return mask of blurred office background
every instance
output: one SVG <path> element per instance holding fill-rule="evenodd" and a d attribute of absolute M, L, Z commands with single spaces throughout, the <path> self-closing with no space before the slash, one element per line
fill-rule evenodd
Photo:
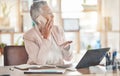
<path fill-rule="evenodd" d="M 120 52 L 120 1 L 118 0 L 74 0 L 46 0 L 51 8 L 53 12 L 55 17 L 54 20 L 54 24 L 63 28 L 65 32 L 66 41 L 67 40 L 72 40 L 73 42 L 71 45 L 71 49 L 74 53 L 75 54 L 79 54 L 83 51 L 89 48 L 93 48 L 109 47 L 111 48 L 110 51 L 114 51 L 115 50 L 119 52 Z M 32 20 L 31 19 L 29 12 L 30 6 L 33 2 L 35 0 L 0 0 L 0 43 L 4 43 L 8 45 L 14 45 L 16 46 L 23 45 L 23 37 L 22 37 L 24 33 L 25 32 L 34 26 L 34 24 Z"/>

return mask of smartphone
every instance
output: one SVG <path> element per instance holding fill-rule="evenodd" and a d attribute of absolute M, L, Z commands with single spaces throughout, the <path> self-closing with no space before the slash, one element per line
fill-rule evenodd
<path fill-rule="evenodd" d="M 38 21 L 38 23 L 45 25 L 47 21 L 47 19 L 41 15 L 39 15 L 36 20 Z"/>

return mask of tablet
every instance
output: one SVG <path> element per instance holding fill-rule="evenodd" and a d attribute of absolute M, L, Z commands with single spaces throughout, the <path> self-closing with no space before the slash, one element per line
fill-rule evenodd
<path fill-rule="evenodd" d="M 87 51 L 83 57 L 79 62 L 76 67 L 76 69 L 85 68 L 90 67 L 88 66 L 92 66 L 99 65 L 99 64 L 105 55 L 109 50 L 111 48 L 101 48 L 99 49 L 93 49 L 87 50 Z"/>

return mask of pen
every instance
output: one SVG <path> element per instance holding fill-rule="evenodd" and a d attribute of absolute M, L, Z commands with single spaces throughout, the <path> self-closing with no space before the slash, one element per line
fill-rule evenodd
<path fill-rule="evenodd" d="M 106 55 L 106 65 L 110 65 L 111 63 L 111 53 L 109 51 Z"/>
<path fill-rule="evenodd" d="M 117 55 L 117 51 L 114 51 L 112 55 L 112 64 L 114 64 L 115 59 Z"/>
<path fill-rule="evenodd" d="M 117 51 L 114 51 L 112 55 L 112 61 L 113 69 L 114 71 L 117 67 L 117 64 L 115 60 L 117 55 Z"/>
<path fill-rule="evenodd" d="M 9 68 L 9 70 L 14 71 L 14 68 Z"/>
<path fill-rule="evenodd" d="M 3 74 L 1 75 L 0 76 L 11 76 L 8 74 Z"/>

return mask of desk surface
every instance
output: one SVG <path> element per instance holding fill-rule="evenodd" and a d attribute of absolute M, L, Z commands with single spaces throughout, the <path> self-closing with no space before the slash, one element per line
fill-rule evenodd
<path fill-rule="evenodd" d="M 82 75 L 82 76 L 119 76 L 120 75 L 120 71 L 112 72 L 111 73 L 104 73 L 104 74 L 91 74 L 89 73 L 89 69 L 86 68 L 86 69 L 79 69 L 77 71 L 66 71 L 64 74 L 24 74 L 24 71 L 23 70 L 18 70 L 18 69 L 12 68 L 10 66 L 2 66 L 0 67 L 0 76 L 4 74 L 10 74 L 10 76 L 69 76 L 70 75 L 70 76 L 81 76 Z M 88 74 L 89 73 L 89 74 Z"/>

